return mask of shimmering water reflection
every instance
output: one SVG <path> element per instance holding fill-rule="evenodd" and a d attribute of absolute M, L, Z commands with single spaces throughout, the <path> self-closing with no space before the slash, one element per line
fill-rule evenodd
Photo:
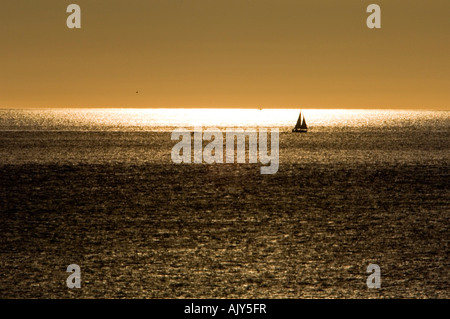
<path fill-rule="evenodd" d="M 69 130 L 132 131 L 167 131 L 174 127 L 184 126 L 191 127 L 195 126 L 214 127 L 275 127 L 286 128 L 294 126 L 299 113 L 298 109 L 265 109 L 261 110 L 253 109 L 29 109 L 27 110 L 0 110 L 0 130 Z M 427 127 L 427 129 L 448 129 L 450 112 L 440 111 L 372 110 L 311 109 L 303 109 L 309 128 L 323 130 L 338 128 L 342 129 L 371 128 L 381 127 L 385 129 L 391 129 L 397 127 Z"/>

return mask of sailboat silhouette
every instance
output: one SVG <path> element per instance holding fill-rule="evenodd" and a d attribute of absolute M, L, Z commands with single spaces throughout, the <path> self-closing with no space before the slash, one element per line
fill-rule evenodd
<path fill-rule="evenodd" d="M 295 126 L 292 130 L 292 132 L 306 133 L 307 131 L 307 125 L 303 114 L 300 112 L 297 122 Z"/>

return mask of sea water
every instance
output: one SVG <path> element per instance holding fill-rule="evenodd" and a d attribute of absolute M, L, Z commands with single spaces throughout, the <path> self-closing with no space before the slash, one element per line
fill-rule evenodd
<path fill-rule="evenodd" d="M 449 111 L 372 110 L 303 110 L 309 130 L 306 134 L 291 133 L 300 110 L 121 109 L 30 109 L 26 110 L 0 110 L 0 296 L 18 298 L 123 297 L 136 298 L 355 298 L 450 297 L 448 268 L 450 207 L 449 174 L 450 154 Z M 275 175 L 261 175 L 256 164 L 174 164 L 170 156 L 173 145 L 170 135 L 176 127 L 189 129 L 204 127 L 278 128 L 280 132 L 279 169 Z M 81 267 L 82 289 L 68 289 L 65 285 L 66 269 L 72 263 Z M 382 285 L 380 289 L 369 289 L 366 285 L 368 264 L 380 265 Z"/>

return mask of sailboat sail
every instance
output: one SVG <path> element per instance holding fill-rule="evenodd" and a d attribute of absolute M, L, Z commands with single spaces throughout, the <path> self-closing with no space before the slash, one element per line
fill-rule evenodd
<path fill-rule="evenodd" d="M 300 112 L 297 122 L 293 130 L 295 132 L 306 132 L 307 130 L 307 125 L 303 114 Z"/>
<path fill-rule="evenodd" d="M 302 115 L 302 123 L 300 127 L 302 129 L 307 129 L 306 121 L 304 117 L 304 115 Z"/>
<path fill-rule="evenodd" d="M 302 114 L 300 113 L 299 117 L 295 126 L 295 129 L 299 129 L 301 127 L 302 121 Z"/>

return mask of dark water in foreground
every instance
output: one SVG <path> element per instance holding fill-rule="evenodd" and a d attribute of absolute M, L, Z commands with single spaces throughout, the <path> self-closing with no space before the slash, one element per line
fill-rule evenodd
<path fill-rule="evenodd" d="M 306 135 L 290 134 L 287 127 L 280 126 L 280 168 L 276 175 L 260 175 L 260 164 L 174 165 L 169 158 L 173 144 L 168 129 L 154 131 L 24 130 L 3 130 L 0 135 L 0 297 L 7 298 L 122 298 L 354 298 L 450 298 L 449 249 L 450 192 L 449 187 L 450 141 L 447 112 L 427 119 L 436 126 L 411 125 L 388 127 L 315 127 Z M 67 266 L 73 263 L 80 265 L 82 272 L 82 289 L 66 288 Z M 382 289 L 368 289 L 366 268 L 371 262 L 381 266 Z"/>

